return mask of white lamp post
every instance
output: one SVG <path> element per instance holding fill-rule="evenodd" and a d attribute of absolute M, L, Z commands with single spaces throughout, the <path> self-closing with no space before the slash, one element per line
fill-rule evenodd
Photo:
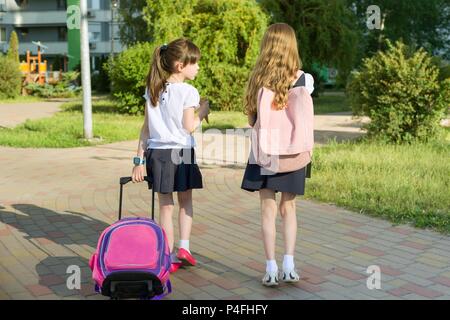
<path fill-rule="evenodd" d="M 89 140 L 93 138 L 92 112 L 91 93 L 90 59 L 89 52 L 89 39 L 88 32 L 87 9 L 87 0 L 80 0 L 81 25 L 80 26 L 81 54 L 81 68 L 82 78 L 83 100 L 84 138 Z"/>

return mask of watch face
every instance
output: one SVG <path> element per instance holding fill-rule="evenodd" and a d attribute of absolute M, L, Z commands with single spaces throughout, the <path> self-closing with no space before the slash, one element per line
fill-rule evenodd
<path fill-rule="evenodd" d="M 135 165 L 139 165 L 141 162 L 140 158 L 136 157 L 133 159 L 133 161 Z"/>

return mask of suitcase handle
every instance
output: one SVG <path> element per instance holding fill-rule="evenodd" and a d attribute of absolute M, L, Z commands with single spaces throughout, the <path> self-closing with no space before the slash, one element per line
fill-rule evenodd
<path fill-rule="evenodd" d="M 132 177 L 121 177 L 120 180 L 120 188 L 119 207 L 119 220 L 121 219 L 122 215 L 122 207 L 123 189 L 123 185 L 124 185 L 132 181 Z M 151 212 L 152 220 L 154 220 L 154 201 L 155 193 L 153 187 L 152 189 L 152 208 Z M 149 182 L 149 178 L 150 177 L 146 176 L 144 178 L 145 181 Z"/>

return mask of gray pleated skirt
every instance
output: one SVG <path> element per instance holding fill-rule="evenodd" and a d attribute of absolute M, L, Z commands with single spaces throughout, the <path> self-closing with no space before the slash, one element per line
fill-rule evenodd
<path fill-rule="evenodd" d="M 148 149 L 146 152 L 146 165 L 147 175 L 149 178 L 148 185 L 149 189 L 153 189 L 157 192 L 161 193 L 182 192 L 192 189 L 199 189 L 203 188 L 201 173 L 196 161 L 195 151 L 193 147 L 189 149 Z"/>

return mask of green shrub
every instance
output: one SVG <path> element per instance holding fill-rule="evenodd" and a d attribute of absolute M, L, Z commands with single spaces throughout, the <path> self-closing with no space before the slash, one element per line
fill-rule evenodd
<path fill-rule="evenodd" d="M 142 43 L 131 47 L 118 55 L 114 59 L 104 66 L 107 70 L 112 83 L 112 92 L 117 101 L 118 108 L 120 112 L 132 114 L 143 114 L 144 108 L 144 98 L 142 97 L 145 91 L 145 84 L 154 47 L 154 46 L 148 43 Z"/>
<path fill-rule="evenodd" d="M 82 88 L 78 86 L 77 83 L 79 76 L 78 72 L 73 71 L 71 72 L 67 72 L 62 74 L 62 80 L 54 84 L 50 84 L 46 83 L 43 85 L 36 83 L 29 83 L 25 88 L 30 95 L 37 96 L 45 98 L 65 98 L 74 97 L 78 95 Z"/>
<path fill-rule="evenodd" d="M 199 91 L 201 95 L 209 99 L 212 110 L 242 110 L 242 98 L 250 70 L 256 60 L 259 49 L 259 43 L 266 28 L 268 19 L 255 0 L 177 0 L 162 0 L 160 1 L 147 1 L 147 5 L 144 9 L 144 16 L 150 31 L 154 35 L 152 44 L 138 44 L 119 54 L 108 67 L 113 89 L 113 96 L 118 99 L 120 111 L 136 114 L 143 112 L 144 104 L 143 96 L 145 88 L 145 80 L 154 48 L 182 36 L 188 38 L 196 44 L 201 50 L 200 71 L 197 77 L 192 83 Z"/>
<path fill-rule="evenodd" d="M 19 64 L 16 60 L 0 54 L 0 98 L 14 98 L 20 95 L 21 85 L 22 79 L 22 75 L 20 71 Z"/>
<path fill-rule="evenodd" d="M 393 45 L 388 40 L 388 48 L 386 52 L 379 52 L 371 58 L 364 60 L 362 70 L 353 74 L 347 88 L 353 112 L 358 115 L 370 116 L 371 122 L 366 125 L 369 137 L 376 137 L 382 140 L 396 143 L 417 141 L 427 141 L 436 137 L 443 131 L 439 124 L 450 102 L 450 78 L 439 83 L 438 76 L 439 72 L 436 66 L 432 64 L 431 58 L 423 49 L 413 52 L 401 42 L 397 42 Z"/>

